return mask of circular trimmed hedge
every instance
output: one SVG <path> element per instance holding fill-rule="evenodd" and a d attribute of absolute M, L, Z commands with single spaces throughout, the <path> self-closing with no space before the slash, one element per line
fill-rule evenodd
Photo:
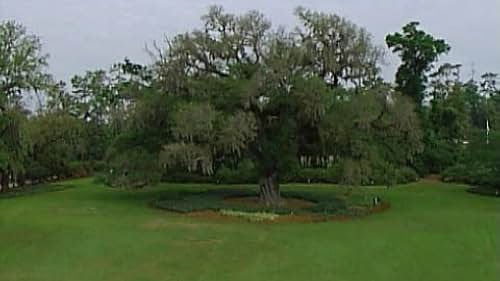
<path fill-rule="evenodd" d="M 158 208 L 169 211 L 187 214 L 192 212 L 211 211 L 219 212 L 227 210 L 250 213 L 268 213 L 282 215 L 310 215 L 333 216 L 341 216 L 345 217 L 366 215 L 372 213 L 374 208 L 369 204 L 350 204 L 347 199 L 340 198 L 335 194 L 323 192 L 297 191 L 282 192 L 282 199 L 296 199 L 311 202 L 310 206 L 303 208 L 294 208 L 286 206 L 276 206 L 268 207 L 261 205 L 259 206 L 239 205 L 232 204 L 225 199 L 234 198 L 254 197 L 258 194 L 249 190 L 227 189 L 218 189 L 201 192 L 180 192 L 165 194 L 153 202 L 153 205 Z"/>

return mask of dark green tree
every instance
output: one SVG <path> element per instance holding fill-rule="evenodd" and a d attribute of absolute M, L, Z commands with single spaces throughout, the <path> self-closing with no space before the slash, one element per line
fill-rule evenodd
<path fill-rule="evenodd" d="M 62 111 L 42 113 L 30 119 L 28 126 L 29 137 L 31 141 L 31 144 L 29 164 L 27 168 L 28 176 L 31 180 L 43 180 L 49 177 L 57 176 L 58 177 L 81 176 L 85 175 L 89 172 L 82 166 L 82 160 L 85 153 L 85 141 L 83 133 L 84 122 Z"/>
<path fill-rule="evenodd" d="M 125 126 L 121 132 L 112 142 L 107 150 L 105 160 L 108 165 L 106 173 L 106 180 L 108 184 L 118 187 L 142 187 L 146 185 L 154 184 L 160 180 L 160 176 L 162 171 L 159 162 L 159 155 L 163 148 L 163 145 L 171 139 L 171 121 L 172 116 L 171 97 L 157 92 L 153 89 L 143 88 L 134 99 L 134 105 L 128 112 L 129 118 L 127 118 Z"/>
<path fill-rule="evenodd" d="M 133 63 L 128 58 L 123 61 L 113 65 L 108 71 L 102 70 L 88 71 L 82 76 L 75 75 L 71 80 L 72 87 L 70 92 L 56 88 L 49 102 L 65 108 L 72 115 L 84 121 L 84 138 L 87 144 L 86 155 L 87 160 L 102 160 L 113 139 L 120 135 L 126 129 L 130 111 L 134 106 L 134 101 L 142 94 L 142 90 L 150 87 L 151 73 L 145 66 Z"/>
<path fill-rule="evenodd" d="M 24 173 L 24 165 L 29 146 L 25 125 L 27 112 L 22 106 L 21 101 L 23 94 L 30 92 L 36 92 L 45 88 L 51 80 L 46 71 L 47 57 L 41 50 L 41 44 L 39 38 L 28 33 L 25 27 L 13 21 L 0 22 L 0 179 L 3 191 L 7 190 L 9 186 L 17 183 L 17 179 Z"/>
<path fill-rule="evenodd" d="M 404 26 L 401 33 L 398 32 L 393 34 L 387 35 L 386 40 L 387 45 L 392 51 L 400 56 L 402 63 L 398 69 L 396 75 L 396 79 L 397 89 L 404 94 L 413 98 L 418 105 L 421 105 L 425 95 L 426 84 L 428 79 L 427 72 L 431 70 L 433 65 L 441 54 L 445 54 L 452 48 L 442 39 L 437 39 L 431 35 L 419 29 L 419 22 L 411 22 Z"/>

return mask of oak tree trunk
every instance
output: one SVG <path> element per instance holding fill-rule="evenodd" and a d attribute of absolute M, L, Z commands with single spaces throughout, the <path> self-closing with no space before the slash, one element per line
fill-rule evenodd
<path fill-rule="evenodd" d="M 26 181 L 26 175 L 23 173 L 21 173 L 21 174 L 17 176 L 17 186 L 19 187 L 23 187 L 25 185 Z"/>
<path fill-rule="evenodd" d="M 9 171 L 5 171 L 0 174 L 0 182 L 1 188 L 2 186 L 1 192 L 7 192 L 9 189 L 10 182 L 10 178 Z"/>
<path fill-rule="evenodd" d="M 281 202 L 279 184 L 276 172 L 272 172 L 262 176 L 259 181 L 259 196 L 261 201 L 268 206 L 275 206 L 280 205 Z"/>

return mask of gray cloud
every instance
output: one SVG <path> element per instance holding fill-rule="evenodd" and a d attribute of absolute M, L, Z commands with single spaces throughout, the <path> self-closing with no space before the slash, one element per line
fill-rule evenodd
<path fill-rule="evenodd" d="M 296 22 L 293 16 L 293 9 L 299 5 L 318 10 L 337 13 L 368 29 L 373 35 L 376 42 L 382 46 L 385 34 L 400 30 L 401 26 L 411 20 L 417 20 L 421 22 L 424 29 L 439 37 L 445 38 L 452 46 L 452 52 L 441 60 L 465 65 L 464 76 L 469 77 L 472 63 L 477 72 L 500 71 L 500 19 L 497 14 L 500 9 L 500 0 L 461 1 L 449 0 L 320 0 L 301 1 L 295 0 L 284 1 L 262 0 L 223 0 L 219 1 L 193 0 L 176 1 L 156 0 L 0 0 L 0 19 L 14 19 L 26 25 L 30 31 L 39 35 L 43 39 L 45 51 L 51 53 L 50 70 L 59 79 L 68 79 L 71 75 L 91 69 L 104 68 L 126 57 L 142 63 L 150 63 L 149 57 L 144 50 L 145 44 L 162 39 L 164 35 L 172 35 L 192 29 L 200 24 L 199 19 L 209 5 L 216 3 L 224 6 L 228 11 L 239 13 L 251 9 L 256 9 L 263 12 L 272 20 L 274 25 L 294 26 Z M 388 58 L 388 65 L 384 67 L 384 76 L 388 79 L 392 79 L 398 60 L 391 54 Z"/>

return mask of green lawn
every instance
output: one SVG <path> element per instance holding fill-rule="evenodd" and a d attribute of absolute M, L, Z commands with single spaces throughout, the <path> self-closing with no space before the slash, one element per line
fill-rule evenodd
<path fill-rule="evenodd" d="M 196 220 L 150 208 L 148 202 L 163 192 L 180 188 L 200 189 L 210 187 L 198 185 L 167 185 L 134 193 L 109 189 L 92 183 L 90 178 L 63 183 L 76 187 L 61 191 L 42 193 L 27 196 L 0 199 L 0 280 L 65 280 L 149 280 L 321 280 L 336 281 L 375 280 L 476 281 L 498 281 L 500 277 L 500 199 L 478 196 L 464 192 L 466 187 L 439 183 L 420 183 L 386 190 L 376 189 L 365 192 L 375 192 L 391 202 L 393 208 L 383 213 L 349 221 L 312 224 L 254 224 L 244 221 L 233 223 Z M 323 192 L 335 192 L 335 188 L 316 185 L 307 187 Z M 287 189 L 305 188 L 298 186 L 286 186 Z"/>

